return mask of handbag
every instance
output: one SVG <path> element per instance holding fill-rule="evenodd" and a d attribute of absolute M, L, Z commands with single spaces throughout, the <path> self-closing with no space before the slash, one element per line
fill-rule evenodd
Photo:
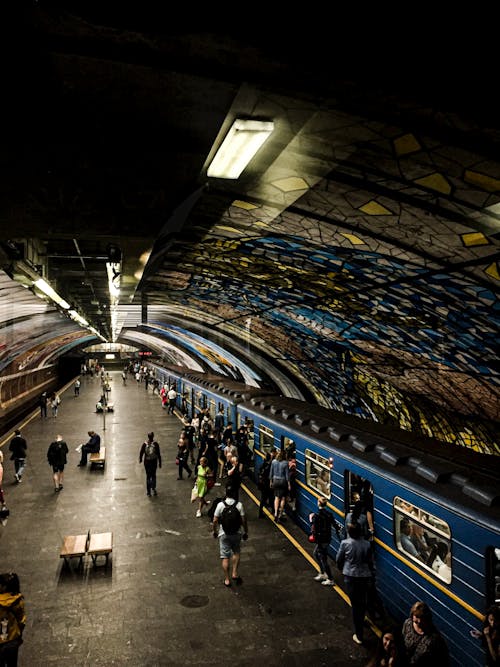
<path fill-rule="evenodd" d="M 308 541 L 311 543 L 315 543 L 316 541 L 316 539 L 314 533 L 311 533 L 308 537 Z"/>
<path fill-rule="evenodd" d="M 197 484 L 195 483 L 192 489 L 191 494 L 191 500 L 192 504 L 194 502 L 198 499 L 197 487 Z"/>
<path fill-rule="evenodd" d="M 213 477 L 209 477 L 208 479 L 207 477 L 207 489 L 209 490 L 213 488 L 215 484 L 215 481 Z"/>
<path fill-rule="evenodd" d="M 176 465 L 179 465 L 180 462 L 179 457 L 176 457 L 175 462 Z"/>

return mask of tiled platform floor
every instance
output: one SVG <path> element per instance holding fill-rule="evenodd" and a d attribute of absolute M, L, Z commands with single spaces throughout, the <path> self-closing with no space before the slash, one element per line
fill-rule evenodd
<path fill-rule="evenodd" d="M 227 590 L 223 585 L 217 542 L 212 536 L 207 517 L 195 518 L 195 508 L 190 502 L 191 482 L 178 480 L 174 461 L 180 421 L 161 408 L 160 399 L 131 378 L 124 387 L 118 371 L 111 373 L 115 412 L 104 416 L 93 411 L 101 390 L 98 378 L 84 378 L 79 397 L 75 398 L 71 386 L 61 394 L 62 401 L 57 419 L 35 417 L 21 428 L 29 446 L 28 465 L 21 484 L 15 484 L 13 465 L 6 453 L 4 489 L 11 515 L 5 526 L 0 526 L 0 569 L 18 571 L 26 601 L 28 620 L 19 662 L 20 667 L 67 666 L 161 667 L 191 665 L 246 666 L 363 667 L 377 639 L 368 628 L 366 647 L 353 644 L 350 607 L 334 589 L 325 587 L 312 580 L 317 571 L 311 556 L 313 547 L 289 520 L 280 528 L 267 518 L 259 520 L 255 485 L 247 483 L 241 496 L 249 518 L 249 538 L 243 547 L 240 572 L 244 584 Z M 65 569 L 58 553 L 64 535 L 90 531 L 114 533 L 114 546 L 109 566 L 93 568 L 89 556 L 82 571 Z M 158 496 L 146 497 L 144 467 L 137 462 L 140 445 L 149 431 L 153 429 L 162 448 L 163 465 L 158 474 Z M 67 440 L 70 450 L 63 491 L 55 494 L 46 454 L 50 442 L 59 433 Z M 104 471 L 77 468 L 79 456 L 74 447 L 86 441 L 89 428 L 99 432 L 108 454 Z M 2 439 L 4 454 L 11 437 Z"/>

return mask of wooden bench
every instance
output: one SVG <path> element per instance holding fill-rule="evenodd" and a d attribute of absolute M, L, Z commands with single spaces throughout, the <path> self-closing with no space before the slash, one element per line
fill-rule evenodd
<path fill-rule="evenodd" d="M 89 457 L 90 467 L 100 467 L 104 469 L 106 457 L 106 447 L 101 446 L 99 452 L 90 453 Z"/>
<path fill-rule="evenodd" d="M 64 558 L 64 563 L 69 569 L 71 558 L 79 558 L 78 568 L 83 568 L 83 558 L 86 552 L 89 540 L 89 533 L 86 534 L 74 535 L 65 536 L 63 542 L 60 552 L 60 558 Z"/>
<path fill-rule="evenodd" d="M 105 567 L 107 567 L 109 555 L 112 551 L 113 536 L 112 532 L 108 532 L 104 533 L 92 533 L 90 536 L 90 541 L 86 552 L 91 556 L 94 567 L 97 565 L 97 559 L 99 555 L 105 556 Z"/>

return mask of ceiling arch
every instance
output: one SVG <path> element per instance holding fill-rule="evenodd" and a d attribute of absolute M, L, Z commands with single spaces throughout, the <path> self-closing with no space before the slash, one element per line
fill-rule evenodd
<path fill-rule="evenodd" d="M 313 34 L 302 29 L 300 43 L 281 30 L 270 39 L 265 31 L 183 32 L 164 28 L 149 12 L 107 11 L 76 5 L 70 9 L 38 3 L 22 13 L 13 29 L 16 56 L 7 87 L 12 103 L 2 163 L 0 267 L 16 281 L 27 260 L 105 339 L 121 328 L 118 339 L 159 350 L 166 360 L 199 367 L 273 382 L 284 393 L 476 449 L 498 453 L 500 410 L 498 350 L 500 274 L 500 117 L 485 87 L 491 74 L 483 61 L 479 68 L 436 67 L 437 50 L 425 61 L 425 49 L 415 59 L 408 43 L 397 50 L 405 67 L 402 77 L 394 71 L 394 48 L 374 48 L 361 67 L 319 27 Z M 237 180 L 208 178 L 206 168 L 235 117 L 273 120 L 274 132 Z M 26 344 L 40 363 L 96 337 L 50 307 L 40 313 L 40 304 L 27 317 L 44 333 Z M 121 250 L 119 306 L 110 299 L 105 264 L 111 249 Z M 8 342 L 23 330 L 21 312 L 3 319 Z M 31 353 L 7 342 L 4 358 L 14 365 Z M 1 283 L 4 304 L 16 297 Z"/>

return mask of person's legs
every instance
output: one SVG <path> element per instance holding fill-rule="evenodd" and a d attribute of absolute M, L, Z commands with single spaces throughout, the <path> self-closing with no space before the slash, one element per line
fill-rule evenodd
<path fill-rule="evenodd" d="M 87 464 L 87 459 L 88 453 L 90 449 L 88 445 L 84 444 L 82 447 L 81 452 L 81 458 L 80 462 L 77 466 L 86 466 Z"/>
<path fill-rule="evenodd" d="M 237 553 L 233 553 L 232 560 L 232 577 L 233 579 L 237 579 L 239 575 L 238 574 L 238 570 L 240 559 L 240 554 L 239 552 Z"/>
<path fill-rule="evenodd" d="M 363 641 L 364 620 L 366 608 L 366 583 L 364 578 L 356 577 L 350 577 L 345 580 L 346 589 L 351 602 L 354 631 L 356 636 L 359 641 Z"/>
<path fill-rule="evenodd" d="M 229 558 L 223 558 L 221 561 L 222 567 L 224 574 L 224 581 L 225 585 L 229 586 L 231 582 L 230 583 L 229 568 Z"/>
<path fill-rule="evenodd" d="M 275 521 L 277 521 L 279 516 L 279 512 L 280 500 L 279 496 L 275 493 L 274 502 L 274 517 Z"/>
<path fill-rule="evenodd" d="M 59 471 L 59 488 L 61 489 L 63 488 L 64 474 L 64 467 L 61 467 Z"/>
<path fill-rule="evenodd" d="M 151 472 L 150 485 L 151 489 L 155 496 L 156 494 L 157 496 L 156 485 L 156 467 L 151 470 Z"/>
<path fill-rule="evenodd" d="M 25 467 L 26 459 L 22 458 L 24 459 L 17 459 L 16 462 L 18 464 L 17 469 L 17 475 L 19 479 L 21 478 L 24 472 Z"/>
<path fill-rule="evenodd" d="M 55 467 L 53 468 L 53 472 L 54 490 L 57 491 L 58 491 L 59 487 L 59 473 Z"/>

